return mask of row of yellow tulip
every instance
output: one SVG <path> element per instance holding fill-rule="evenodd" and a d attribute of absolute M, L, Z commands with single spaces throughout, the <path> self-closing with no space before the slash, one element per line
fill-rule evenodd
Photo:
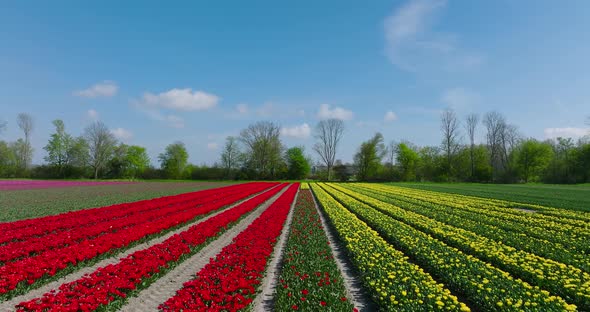
<path fill-rule="evenodd" d="M 552 311 L 575 310 L 577 306 L 566 303 L 562 298 L 552 295 L 546 291 L 515 278 L 508 273 L 497 268 L 471 255 L 465 253 L 403 222 L 397 220 L 326 184 L 321 184 L 325 191 L 336 199 L 357 216 L 377 231 L 391 243 L 412 258 L 437 278 L 444 282 L 450 289 L 465 296 L 469 302 L 480 310 L 491 311 L 520 311 L 524 310 L 535 311 Z"/>
<path fill-rule="evenodd" d="M 433 208 L 448 208 L 455 213 L 460 214 L 472 219 L 491 223 L 507 230 L 517 233 L 521 233 L 541 239 L 560 244 L 569 249 L 586 254 L 590 254 L 590 234 L 585 233 L 584 229 L 574 227 L 564 224 L 557 224 L 554 222 L 535 218 L 536 214 L 530 213 L 524 213 L 524 216 L 514 214 L 510 211 L 493 211 L 488 205 L 484 205 L 477 201 L 466 201 L 462 204 L 457 200 L 450 204 L 448 200 L 439 199 L 433 196 L 423 196 L 407 188 L 379 185 L 374 185 L 375 189 L 381 190 L 390 197 L 400 200 L 410 202 L 416 204 L 432 206 Z M 447 197 L 442 192 L 441 197 Z"/>
<path fill-rule="evenodd" d="M 482 202 L 498 209 L 509 209 L 519 208 L 529 210 L 533 210 L 539 216 L 542 218 L 549 216 L 557 217 L 555 220 L 562 222 L 570 223 L 574 225 L 580 225 L 588 227 L 588 222 L 590 222 L 590 214 L 585 211 L 571 210 L 526 203 L 521 203 L 513 201 L 488 198 L 484 196 L 471 196 L 452 193 L 448 193 L 424 190 L 419 190 L 420 193 L 428 194 L 436 196 L 441 195 L 446 196 L 450 195 L 452 199 L 459 201 L 482 201 Z M 388 186 L 394 187 L 392 184 Z M 565 219 L 573 219 L 571 220 L 563 220 Z"/>
<path fill-rule="evenodd" d="M 409 262 L 406 256 L 401 252 L 395 249 L 366 224 L 347 210 L 316 184 L 312 184 L 312 190 L 336 231 L 337 235 L 344 246 L 353 263 L 361 274 L 363 283 L 370 292 L 373 299 L 381 310 L 400 311 L 432 311 L 436 310 L 457 311 L 471 311 L 466 305 L 460 302 L 441 284 L 434 281 L 432 277 L 418 266 Z"/>
<path fill-rule="evenodd" d="M 568 248 L 560 242 L 550 241 L 521 233 L 516 234 L 511 228 L 518 230 L 519 224 L 507 225 L 496 218 L 431 203 L 427 203 L 416 200 L 400 200 L 392 196 L 388 190 L 381 190 L 377 184 L 342 184 L 343 187 L 379 200 L 447 224 L 474 232 L 489 239 L 501 242 L 506 245 L 566 264 L 571 265 L 586 272 L 590 272 L 590 257 L 583 253 L 578 252 L 575 248 Z M 569 239 L 568 235 L 555 236 L 565 242 Z"/>
<path fill-rule="evenodd" d="M 390 185 L 381 185 L 384 187 L 390 188 L 390 190 L 426 200 L 434 199 L 438 202 L 460 207 L 466 205 L 485 209 L 487 211 L 495 211 L 509 214 L 524 222 L 533 224 L 539 220 L 543 220 L 545 224 L 550 224 L 559 230 L 564 227 L 568 229 L 572 228 L 579 229 L 584 229 L 586 233 L 590 233 L 590 217 L 589 213 L 570 210 L 552 208 L 535 205 L 525 204 L 493 199 L 447 193 L 413 189 Z M 536 213 L 531 213 L 520 210 L 522 209 Z"/>
<path fill-rule="evenodd" d="M 467 230 L 449 225 L 362 194 L 336 185 L 331 186 L 381 212 L 430 235 L 466 253 L 471 254 L 496 266 L 523 278 L 529 282 L 559 295 L 578 306 L 590 308 L 590 274 L 579 269 L 559 262 L 543 258 L 531 253 L 514 248 Z"/>

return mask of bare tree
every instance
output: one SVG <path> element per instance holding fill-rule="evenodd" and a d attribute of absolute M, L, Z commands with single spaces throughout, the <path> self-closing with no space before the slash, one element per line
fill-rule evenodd
<path fill-rule="evenodd" d="M 318 154 L 325 165 L 326 165 L 328 173 L 328 180 L 331 180 L 331 173 L 335 160 L 337 147 L 339 142 L 342 137 L 344 130 L 344 124 L 342 120 L 336 119 L 321 120 L 318 124 L 317 123 L 315 136 L 318 141 L 314 146 L 313 149 Z"/>
<path fill-rule="evenodd" d="M 280 127 L 272 122 L 258 122 L 249 126 L 240 132 L 240 141 L 243 142 L 248 150 L 248 161 L 258 173 L 260 177 L 266 178 L 269 177 L 274 177 L 275 172 L 281 160 L 281 154 L 282 146 L 280 140 Z"/>
<path fill-rule="evenodd" d="M 447 162 L 447 173 L 449 178 L 451 177 L 452 169 L 452 160 L 459 146 L 458 142 L 459 138 L 459 123 L 455 113 L 452 109 L 447 109 L 442 112 L 441 117 L 441 128 L 443 135 L 443 143 L 442 141 L 443 148 L 446 154 Z"/>
<path fill-rule="evenodd" d="M 4 131 L 5 131 L 7 123 L 6 121 L 0 121 L 0 134 Z"/>
<path fill-rule="evenodd" d="M 498 168 L 498 156 L 501 152 L 501 134 L 503 131 L 505 123 L 505 119 L 499 112 L 493 111 L 485 114 L 483 121 L 487 131 L 486 134 L 486 140 L 489 152 L 490 152 L 490 163 L 492 170 L 492 179 L 494 179 L 497 174 Z"/>
<path fill-rule="evenodd" d="M 47 156 L 44 157 L 45 161 L 57 168 L 58 172 L 60 176 L 65 173 L 64 168 L 66 164 L 68 156 L 68 152 L 71 147 L 73 139 L 65 130 L 65 125 L 63 120 L 57 119 L 52 122 L 56 129 L 55 133 L 51 135 L 50 140 L 44 148 L 47 152 Z"/>
<path fill-rule="evenodd" d="M 19 127 L 23 132 L 25 137 L 24 142 L 24 147 L 22 155 L 21 163 L 25 171 L 29 168 L 32 157 L 33 150 L 31 146 L 30 140 L 30 136 L 33 130 L 34 126 L 33 118 L 29 114 L 25 113 L 20 113 L 17 117 L 17 123 Z"/>
<path fill-rule="evenodd" d="M 85 128 L 85 136 L 90 152 L 90 164 L 94 171 L 94 178 L 97 179 L 99 172 L 107 163 L 113 154 L 114 148 L 117 143 L 117 141 L 114 136 L 109 130 L 105 124 L 99 121 L 97 121 Z"/>
<path fill-rule="evenodd" d="M 476 130 L 479 120 L 479 118 L 477 114 L 473 113 L 474 114 L 470 114 L 466 117 L 465 124 L 465 128 L 467 132 L 469 138 L 470 144 L 470 156 L 471 174 L 471 178 L 473 181 L 475 172 L 474 161 L 475 139 L 475 134 Z"/>
<path fill-rule="evenodd" d="M 498 173 L 502 171 L 508 171 L 511 169 L 510 158 L 510 154 L 520 140 L 521 136 L 516 126 L 508 124 L 505 119 L 504 116 L 497 112 L 488 112 L 484 117 L 483 122 L 487 130 L 486 139 L 489 151 L 490 151 L 490 162 L 492 169 L 492 177 L 493 179 L 498 177 Z"/>
<path fill-rule="evenodd" d="M 393 141 L 390 141 L 386 149 L 386 158 L 389 168 L 390 174 L 390 178 L 393 179 L 394 165 L 397 153 L 397 149 L 398 143 L 392 140 Z"/>
<path fill-rule="evenodd" d="M 232 136 L 228 136 L 226 139 L 226 143 L 223 151 L 221 157 L 221 161 L 226 171 L 226 177 L 229 177 L 232 171 L 237 167 L 238 161 L 240 157 L 240 150 L 238 144 L 238 140 Z"/>

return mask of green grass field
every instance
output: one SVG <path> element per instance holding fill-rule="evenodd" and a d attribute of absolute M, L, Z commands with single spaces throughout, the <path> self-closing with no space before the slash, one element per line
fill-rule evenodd
<path fill-rule="evenodd" d="M 190 182 L 169 181 L 165 182 L 143 182 L 132 184 L 64 187 L 56 188 L 21 190 L 0 191 L 0 222 L 11 221 L 57 214 L 70 211 L 116 204 L 190 192 L 229 185 L 237 183 L 232 181 L 224 182 Z"/>
<path fill-rule="evenodd" d="M 590 212 L 590 184 L 570 185 L 528 184 L 495 184 L 445 183 L 391 183 L 391 184 L 404 187 L 434 191 L 505 200 L 574 210 Z"/>

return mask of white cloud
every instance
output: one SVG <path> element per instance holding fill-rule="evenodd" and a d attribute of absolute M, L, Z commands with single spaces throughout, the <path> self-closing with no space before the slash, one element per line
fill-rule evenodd
<path fill-rule="evenodd" d="M 218 148 L 218 144 L 213 142 L 211 142 L 207 144 L 207 149 L 210 150 L 217 150 Z"/>
<path fill-rule="evenodd" d="M 458 36 L 454 34 L 436 32 L 431 29 L 438 15 L 447 5 L 447 0 L 411 0 L 395 10 L 384 22 L 385 39 L 386 43 L 385 50 L 387 56 L 394 65 L 406 71 L 415 72 L 438 70 L 452 71 L 469 69 L 480 66 L 484 61 L 484 57 L 478 53 L 468 52 L 459 47 Z"/>
<path fill-rule="evenodd" d="M 122 141 L 126 141 L 130 140 L 133 136 L 133 133 L 130 131 L 126 129 L 122 128 L 118 128 L 111 130 L 111 133 L 118 139 Z"/>
<path fill-rule="evenodd" d="M 297 138 L 302 139 L 308 138 L 309 137 L 311 133 L 311 129 L 309 125 L 306 123 L 301 124 L 303 125 L 299 125 L 292 127 L 285 127 L 281 128 L 281 134 L 284 136 Z"/>
<path fill-rule="evenodd" d="M 97 120 L 99 117 L 99 115 L 97 111 L 93 109 L 91 109 L 87 111 L 87 117 L 92 120 Z"/>
<path fill-rule="evenodd" d="M 239 104 L 236 106 L 236 110 L 239 114 L 244 115 L 248 113 L 249 109 L 247 104 Z"/>
<path fill-rule="evenodd" d="M 434 12 L 442 7 L 446 6 L 446 1 L 436 0 L 413 0 L 398 9 L 391 15 L 386 18 L 385 23 L 386 36 L 387 40 L 393 43 L 397 43 L 409 38 L 413 37 L 427 28 L 429 19 Z"/>
<path fill-rule="evenodd" d="M 545 128 L 544 133 L 545 137 L 549 139 L 554 138 L 560 137 L 565 138 L 580 138 L 590 134 L 590 128 L 563 127 L 565 128 Z"/>
<path fill-rule="evenodd" d="M 329 104 L 321 104 L 318 113 L 318 118 L 323 119 L 329 119 L 333 118 L 343 120 L 351 120 L 353 117 L 353 112 L 349 110 L 338 107 L 333 107 L 335 108 L 331 109 Z"/>
<path fill-rule="evenodd" d="M 159 121 L 166 122 L 170 127 L 179 128 L 184 128 L 185 124 L 183 118 L 169 112 L 174 111 L 192 111 L 207 110 L 216 106 L 220 99 L 218 96 L 201 91 L 194 91 L 189 88 L 181 89 L 176 88 L 157 94 L 146 92 L 141 99 L 131 101 L 135 108 L 145 113 L 152 119 Z"/>
<path fill-rule="evenodd" d="M 397 116 L 393 111 L 387 111 L 385 115 L 384 116 L 384 121 L 387 122 L 391 122 L 397 120 L 398 117 Z"/>
<path fill-rule="evenodd" d="M 146 92 L 138 103 L 142 106 L 155 109 L 158 108 L 162 108 L 179 111 L 191 111 L 206 110 L 215 107 L 219 101 L 219 97 L 218 96 L 201 91 L 195 91 L 193 92 L 191 88 L 179 89 L 175 88 L 168 91 L 157 94 Z"/>
<path fill-rule="evenodd" d="M 478 94 L 472 91 L 462 88 L 452 88 L 454 89 L 449 89 L 444 92 L 441 98 L 442 102 L 446 104 L 450 108 L 457 110 L 463 110 L 468 109 L 476 105 L 480 102 L 481 98 Z"/>
<path fill-rule="evenodd" d="M 98 97 L 110 97 L 115 96 L 118 90 L 118 87 L 116 83 L 112 81 L 103 81 L 83 90 L 75 91 L 73 95 L 81 97 L 93 98 Z"/>

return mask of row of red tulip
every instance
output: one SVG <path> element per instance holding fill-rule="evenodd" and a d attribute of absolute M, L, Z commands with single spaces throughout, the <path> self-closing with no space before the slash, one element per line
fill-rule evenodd
<path fill-rule="evenodd" d="M 159 219 L 172 217 L 176 214 L 188 210 L 196 210 L 203 204 L 212 203 L 233 195 L 241 195 L 245 192 L 243 187 L 232 187 L 213 194 L 206 194 L 193 200 L 180 200 L 176 197 L 170 197 L 165 200 L 157 199 L 147 203 L 143 202 L 128 206 L 135 209 L 124 209 L 125 215 L 119 211 L 109 215 L 100 214 L 100 218 L 87 218 L 79 219 L 75 222 L 66 222 L 60 221 L 43 225 L 50 234 L 42 235 L 35 235 L 30 232 L 39 232 L 39 227 L 30 227 L 19 230 L 19 234 L 29 238 L 0 246 L 0 262 L 5 262 L 41 253 L 47 250 L 61 248 L 77 243 L 85 239 L 90 239 L 100 235 L 117 232 L 147 222 L 153 222 Z M 254 191 L 265 186 L 252 186 Z M 190 197 L 199 196 L 193 193 Z M 52 231 L 51 226 L 57 229 Z"/>
<path fill-rule="evenodd" d="M 116 250 L 128 246 L 132 243 L 139 241 L 150 235 L 157 235 L 170 228 L 183 224 L 201 216 L 268 188 L 272 184 L 260 183 L 242 185 L 239 192 L 230 192 L 230 196 L 226 196 L 225 192 L 221 192 L 219 198 L 211 202 L 190 209 L 194 205 L 190 203 L 172 204 L 180 212 L 168 214 L 166 218 L 153 219 L 148 223 L 142 214 L 131 217 L 145 221 L 134 222 L 135 226 L 130 226 L 115 232 L 108 232 L 108 229 L 104 229 L 104 234 L 86 239 L 69 242 L 65 247 L 46 250 L 33 256 L 6 263 L 0 267 L 0 294 L 18 290 L 18 288 L 27 288 L 27 284 L 32 284 L 46 277 L 50 277 L 69 266 L 76 266 L 80 262 L 107 255 Z M 87 226 L 84 230 L 92 231 L 93 226 Z M 103 228 L 108 225 L 100 224 L 96 225 Z"/>
<path fill-rule="evenodd" d="M 146 281 L 152 276 L 176 264 L 182 256 L 186 256 L 195 252 L 209 240 L 222 232 L 228 225 L 232 224 L 280 191 L 281 187 L 277 187 L 255 197 L 191 227 L 187 230 L 149 248 L 138 251 L 126 257 L 116 264 L 100 268 L 94 272 L 76 281 L 61 285 L 58 291 L 53 291 L 45 294 L 41 297 L 17 305 L 17 311 L 91 311 L 108 304 L 115 300 L 126 297 L 128 293 L 139 287 L 146 287 Z"/>
<path fill-rule="evenodd" d="M 188 193 L 128 203 L 124 203 L 96 208 L 73 211 L 56 215 L 4 223 L 0 223 L 0 244 L 6 244 L 11 242 L 25 240 L 34 236 L 41 236 L 85 225 L 108 221 L 118 218 L 123 218 L 147 210 L 156 209 L 166 205 L 178 204 L 184 202 L 195 202 L 197 205 L 199 201 L 204 200 L 212 196 L 219 196 L 220 193 L 231 192 L 241 189 L 241 185 L 233 185 L 233 186 Z"/>
<path fill-rule="evenodd" d="M 198 273 L 195 279 L 184 284 L 183 288 L 173 297 L 160 306 L 160 310 L 169 311 L 235 311 L 246 307 L 251 303 L 256 294 L 256 288 L 261 282 L 267 261 L 273 250 L 277 239 L 281 232 L 299 186 L 298 182 L 291 187 L 245 230 L 238 235 L 231 244 L 227 246 Z"/>

